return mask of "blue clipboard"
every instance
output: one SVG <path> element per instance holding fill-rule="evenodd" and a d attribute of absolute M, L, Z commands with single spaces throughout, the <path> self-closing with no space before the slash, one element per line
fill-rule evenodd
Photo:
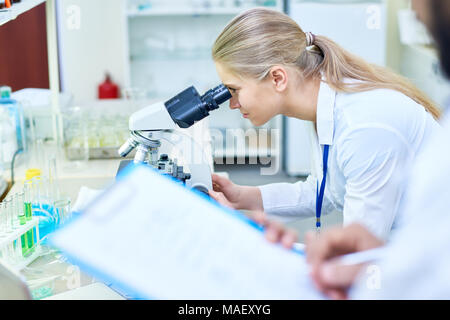
<path fill-rule="evenodd" d="M 112 276 L 90 264 L 64 251 L 62 253 L 68 260 L 72 264 L 79 266 L 83 271 L 104 283 L 128 299 L 158 299 L 155 297 L 151 297 L 128 285 L 117 280 Z M 169 176 L 163 175 L 159 175 L 164 178 L 172 181 L 177 187 L 186 189 L 195 194 L 199 199 L 199 201 L 206 201 L 218 208 L 225 214 L 231 215 L 254 228 L 263 234 L 264 231 L 264 227 L 258 224 L 240 212 L 224 207 L 204 194 L 194 189 L 190 189 L 179 183 L 179 181 Z M 116 178 L 116 182 L 109 187 L 92 202 L 90 206 L 94 205 L 102 200 L 104 196 L 106 196 L 111 189 L 115 188 L 116 184 L 126 179 L 133 172 L 138 168 L 144 168 L 158 173 L 158 171 L 144 164 L 137 164 L 131 163 L 126 167 L 120 171 Z M 83 211 L 66 224 L 69 225 L 80 219 Z M 294 248 L 293 247 L 292 251 L 300 255 L 304 255 L 304 251 Z M 52 234 L 49 238 L 49 243 L 54 245 Z"/>

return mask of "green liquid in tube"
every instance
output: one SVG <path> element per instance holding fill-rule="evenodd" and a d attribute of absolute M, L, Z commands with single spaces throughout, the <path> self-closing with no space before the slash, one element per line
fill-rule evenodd
<path fill-rule="evenodd" d="M 22 235 L 21 238 L 22 255 L 25 257 L 26 255 L 27 257 L 28 247 L 28 231 L 27 233 Z M 20 225 L 25 225 L 27 220 L 25 215 L 21 215 L 20 217 L 19 215 L 19 221 Z"/>
<path fill-rule="evenodd" d="M 32 253 L 34 250 L 34 228 L 33 228 L 26 233 L 26 239 L 25 237 L 27 252 L 28 250 L 27 255 Z M 26 221 L 31 221 L 32 219 L 32 207 L 31 203 L 25 201 L 24 205 L 25 217 Z"/>
<path fill-rule="evenodd" d="M 32 207 L 31 203 L 27 202 L 24 203 L 25 214 L 26 220 L 29 221 L 32 219 Z"/>

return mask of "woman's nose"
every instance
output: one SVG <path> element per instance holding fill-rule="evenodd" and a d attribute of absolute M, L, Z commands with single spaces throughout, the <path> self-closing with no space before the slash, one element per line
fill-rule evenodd
<path fill-rule="evenodd" d="M 230 99 L 229 105 L 230 109 L 235 109 L 240 108 L 240 105 L 237 98 L 234 97 Z"/>

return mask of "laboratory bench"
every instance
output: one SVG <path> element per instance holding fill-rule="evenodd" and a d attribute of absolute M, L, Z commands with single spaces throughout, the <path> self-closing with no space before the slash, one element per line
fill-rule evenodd
<path fill-rule="evenodd" d="M 35 299 L 49 299 L 124 299 L 124 297 L 110 288 L 110 283 L 104 284 L 89 275 L 82 272 L 78 266 L 73 265 L 66 261 L 62 254 L 56 250 L 45 246 L 41 246 L 41 255 L 19 272 L 25 279 Z M 82 163 L 66 161 L 60 161 L 57 166 L 58 177 L 57 182 L 61 195 L 70 198 L 72 207 L 76 202 L 80 188 L 84 186 L 92 189 L 101 190 L 113 183 L 120 163 L 120 159 L 112 159 L 110 160 L 92 160 Z M 22 191 L 26 168 L 25 164 L 19 164 L 15 169 L 15 181 L 7 195 Z M 11 178 L 6 176 L 7 182 Z"/>
<path fill-rule="evenodd" d="M 25 279 L 36 299 L 116 299 L 137 298 L 122 292 L 111 283 L 103 283 L 81 271 L 79 267 L 69 263 L 59 251 L 41 245 L 43 253 L 20 272 Z M 113 183 L 122 159 L 100 159 L 81 162 L 59 160 L 57 164 L 57 183 L 62 197 L 70 198 L 72 207 L 76 203 L 81 187 L 97 190 L 103 190 Z M 18 164 L 14 171 L 15 181 L 8 193 L 9 196 L 22 190 L 27 167 L 24 160 L 23 164 Z M 215 173 L 228 177 L 226 172 Z M 4 176 L 10 183 L 10 175 Z"/>

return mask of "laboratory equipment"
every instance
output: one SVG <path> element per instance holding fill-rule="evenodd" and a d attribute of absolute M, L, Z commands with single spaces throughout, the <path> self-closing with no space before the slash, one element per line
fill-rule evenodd
<path fill-rule="evenodd" d="M 58 218 L 58 225 L 61 226 L 71 218 L 71 202 L 69 198 L 64 198 L 54 201 L 54 210 L 55 214 Z"/>
<path fill-rule="evenodd" d="M 9 116 L 7 108 L 0 108 L 0 144 L 1 148 L 0 157 L 0 161 L 5 165 L 11 162 L 14 155 L 18 148 L 17 141 L 16 133 L 13 121 Z"/>
<path fill-rule="evenodd" d="M 127 124 L 130 115 L 141 107 L 149 104 L 149 100 L 143 101 L 126 97 L 126 99 L 105 99 L 87 102 L 73 107 L 63 109 L 64 135 L 64 149 L 67 160 L 71 161 L 70 167 L 75 162 L 83 163 L 88 159 L 112 159 L 121 157 L 117 154 L 117 150 L 123 142 L 128 138 L 129 132 Z"/>
<path fill-rule="evenodd" d="M 24 193 L 21 193 L 21 196 L 17 197 L 16 198 L 16 210 L 18 210 L 18 215 L 20 226 L 25 225 L 28 219 L 27 219 L 25 207 L 26 205 L 24 201 Z M 33 248 L 33 238 L 32 234 L 30 230 L 21 236 L 21 244 L 22 254 L 23 256 L 27 256 L 28 252 L 28 250 Z M 19 203 L 20 199 L 23 202 Z M 30 219 L 28 220 L 31 220 L 31 215 L 30 213 Z M 21 208 L 20 212 L 18 209 Z"/>
<path fill-rule="evenodd" d="M 166 102 L 159 102 L 144 108 L 132 114 L 129 120 L 129 129 L 132 135 L 119 150 L 119 154 L 123 157 L 127 156 L 132 150 L 136 149 L 134 163 L 145 163 L 165 174 L 170 175 L 192 188 L 208 194 L 208 190 L 212 189 L 211 170 L 207 160 L 197 157 L 203 151 L 192 139 L 189 145 L 184 145 L 184 150 L 193 149 L 195 159 L 191 158 L 188 165 L 191 173 L 185 173 L 183 167 L 178 165 L 176 159 L 172 160 L 165 154 L 158 156 L 161 145 L 161 140 L 169 141 L 180 144 L 187 141 L 178 128 L 188 128 L 208 116 L 210 111 L 218 109 L 220 105 L 231 98 L 231 93 L 223 84 L 207 91 L 202 97 L 192 85 Z M 121 163 L 120 171 L 129 161 Z M 174 136 L 178 137 L 176 139 L 170 138 Z"/>
<path fill-rule="evenodd" d="M 25 193 L 19 192 L 7 198 L 4 202 L 0 203 L 0 224 L 2 225 L 0 229 L 0 254 L 1 262 L 6 264 L 16 270 L 20 270 L 25 267 L 40 255 L 40 250 L 39 241 L 36 241 L 39 237 L 38 219 L 32 217 L 27 220 L 25 213 Z M 11 223 L 16 215 L 18 218 L 19 223 L 16 227 Z"/>
<path fill-rule="evenodd" d="M 60 195 L 59 183 L 58 180 L 57 163 L 56 154 L 53 154 L 49 157 L 48 162 L 48 171 L 49 193 L 49 197 L 52 199 L 59 199 Z"/>
<path fill-rule="evenodd" d="M 15 154 L 20 150 L 25 151 L 26 149 L 26 143 L 23 110 L 21 104 L 17 101 L 11 98 L 11 88 L 6 86 L 0 87 L 0 164 L 9 165 L 13 160 Z"/>
<path fill-rule="evenodd" d="M 115 99 L 119 98 L 119 90 L 118 85 L 113 82 L 109 73 L 105 74 L 105 78 L 104 82 L 99 85 L 98 88 L 98 98 L 101 99 Z"/>
<path fill-rule="evenodd" d="M 14 194 L 5 199 L 10 202 L 9 207 L 10 205 L 9 217 L 11 221 L 10 223 L 12 230 L 17 229 L 18 225 L 18 221 L 16 203 L 16 195 Z"/>
<path fill-rule="evenodd" d="M 63 115 L 64 123 L 64 143 L 66 156 L 69 160 L 85 162 L 89 159 L 89 143 L 88 130 L 95 130 L 96 127 L 91 126 L 87 121 L 87 115 L 80 107 L 76 106 L 77 107 L 72 107 L 65 111 Z"/>
<path fill-rule="evenodd" d="M 12 205 L 12 201 L 11 197 L 9 197 L 4 200 L 4 208 L 6 216 L 6 232 L 9 233 L 13 232 L 13 219 L 12 214 L 13 216 Z"/>
<path fill-rule="evenodd" d="M 26 88 L 16 91 L 11 94 L 12 99 L 18 101 L 23 108 L 26 128 L 25 133 L 27 137 L 28 141 L 27 147 L 29 151 L 37 153 L 41 150 L 35 150 L 34 141 L 38 139 L 45 140 L 53 139 L 53 134 L 52 98 L 52 94 L 49 89 L 29 88 Z M 64 110 L 72 104 L 73 97 L 70 93 L 62 92 L 58 96 L 58 100 L 61 110 Z M 26 165 L 29 167 L 35 167 L 28 164 Z"/>
<path fill-rule="evenodd" d="M 17 194 L 17 203 L 19 214 L 19 220 L 21 225 L 25 224 L 26 222 L 31 221 L 33 216 L 32 212 L 31 203 L 30 199 L 32 190 L 30 190 L 28 185 L 25 184 L 23 191 Z M 36 239 L 33 229 L 28 231 L 26 235 L 26 246 L 27 250 L 34 251 L 34 243 L 39 239 Z"/>
<path fill-rule="evenodd" d="M 25 182 L 26 189 L 31 190 L 31 209 L 32 215 L 39 219 L 40 240 L 42 244 L 46 244 L 48 234 L 52 233 L 56 228 L 58 224 L 58 218 L 54 210 L 53 204 L 54 200 L 49 197 L 49 187 L 48 178 L 38 175 Z"/>

